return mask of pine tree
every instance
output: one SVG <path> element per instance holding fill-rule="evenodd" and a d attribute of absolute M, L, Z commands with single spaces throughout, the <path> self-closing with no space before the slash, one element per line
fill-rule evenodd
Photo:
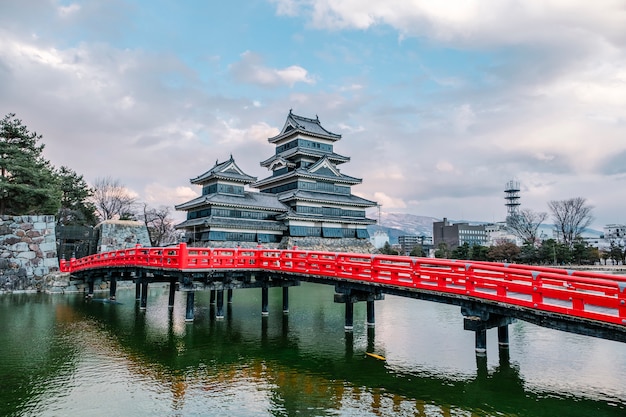
<path fill-rule="evenodd" d="M 8 114 L 0 122 L 0 215 L 55 214 L 59 208 L 61 195 L 56 176 L 50 164 L 42 155 L 44 145 L 39 143 L 41 136 L 29 131 L 14 114 Z"/>
<path fill-rule="evenodd" d="M 61 193 L 61 205 L 57 217 L 57 222 L 62 225 L 83 225 L 92 226 L 97 223 L 96 211 L 96 207 L 90 200 L 93 194 L 93 190 L 88 186 L 83 177 L 68 167 L 62 166 L 56 173 Z"/>

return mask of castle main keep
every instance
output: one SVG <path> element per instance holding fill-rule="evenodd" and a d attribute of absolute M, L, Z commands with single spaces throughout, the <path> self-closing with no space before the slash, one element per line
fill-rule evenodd
<path fill-rule="evenodd" d="M 237 246 L 248 247 L 259 245 L 280 248 L 295 246 L 310 249 L 365 252 L 373 252 L 366 225 L 375 224 L 375 220 L 366 217 L 365 212 L 367 208 L 376 206 L 376 202 L 353 195 L 350 187 L 362 183 L 361 179 L 343 174 L 336 166 L 348 162 L 351 158 L 334 153 L 333 144 L 341 139 L 341 135 L 330 132 L 323 127 L 317 117 L 313 119 L 295 115 L 290 111 L 280 134 L 267 139 L 270 143 L 275 145 L 275 154 L 260 163 L 271 172 L 270 176 L 260 180 L 245 173 L 236 163 L 233 157 L 224 162 L 217 161 L 213 167 L 189 182 L 202 187 L 201 196 L 176 206 L 176 210 L 187 211 L 186 220 L 175 227 L 184 230 L 187 243 L 196 246 L 221 247 Z"/>

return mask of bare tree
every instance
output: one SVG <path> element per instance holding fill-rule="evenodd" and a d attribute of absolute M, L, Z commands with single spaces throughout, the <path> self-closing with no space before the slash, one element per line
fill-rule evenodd
<path fill-rule="evenodd" d="M 149 234 L 151 246 L 155 247 L 175 243 L 177 242 L 178 237 L 174 228 L 174 222 L 170 215 L 171 215 L 171 211 L 169 207 L 161 206 L 158 208 L 151 208 L 146 204 L 144 202 L 143 211 L 143 219 Z"/>
<path fill-rule="evenodd" d="M 538 230 L 541 224 L 544 222 L 548 215 L 546 212 L 536 212 L 530 209 L 522 209 L 517 214 L 507 217 L 507 225 L 510 231 L 524 241 L 524 243 L 534 245 L 538 239 Z"/>
<path fill-rule="evenodd" d="M 593 219 L 592 212 L 593 207 L 586 204 L 586 199 L 579 197 L 566 200 L 554 201 L 549 202 L 548 205 L 552 212 L 553 219 L 558 236 L 561 241 L 572 249 L 575 239 L 579 238 L 584 229 L 590 225 Z"/>
<path fill-rule="evenodd" d="M 134 217 L 134 208 L 136 201 L 129 191 L 119 180 L 106 177 L 106 178 L 96 178 L 93 188 L 93 193 L 91 200 L 96 208 L 98 217 L 101 221 L 115 219 L 128 219 Z"/>

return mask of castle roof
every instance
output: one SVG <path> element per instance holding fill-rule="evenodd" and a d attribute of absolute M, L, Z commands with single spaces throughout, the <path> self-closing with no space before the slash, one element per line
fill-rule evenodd
<path fill-rule="evenodd" d="M 231 195 L 215 193 L 201 196 L 189 201 L 175 206 L 175 210 L 184 210 L 186 211 L 209 205 L 247 209 L 283 212 L 287 210 L 286 206 L 279 202 L 275 195 L 256 192 L 244 192 L 244 195 Z"/>
<path fill-rule="evenodd" d="M 305 201 L 317 203 L 349 205 L 363 208 L 376 206 L 377 203 L 354 195 L 349 195 L 328 193 L 300 190 L 295 190 L 279 195 L 278 200 L 284 203 L 294 200 L 301 201 Z"/>
<path fill-rule="evenodd" d="M 271 165 L 273 161 L 279 158 L 289 159 L 297 155 L 303 156 L 307 156 L 315 158 L 321 158 L 325 156 L 336 165 L 342 163 L 350 161 L 350 157 L 343 156 L 335 153 L 331 153 L 302 147 L 296 147 L 275 155 L 260 163 L 261 167 L 267 167 Z"/>
<path fill-rule="evenodd" d="M 218 179 L 246 184 L 250 184 L 258 179 L 246 174 L 237 166 L 231 154 L 230 160 L 220 163 L 216 161 L 215 166 L 206 172 L 199 176 L 189 180 L 193 184 L 203 184 L 212 180 L 216 180 Z"/>
<path fill-rule="evenodd" d="M 197 226 L 198 227 L 206 227 L 208 224 L 212 227 L 219 227 L 256 230 L 277 231 L 283 231 L 288 228 L 281 221 L 269 220 L 236 219 L 224 217 L 210 216 L 208 217 L 198 218 L 185 221 L 175 226 L 176 229 L 180 229 Z"/>
<path fill-rule="evenodd" d="M 318 117 L 314 119 L 304 117 L 293 114 L 291 110 L 290 110 L 285 123 L 280 133 L 276 136 L 267 139 L 271 143 L 275 143 L 290 136 L 300 133 L 311 136 L 315 136 L 333 141 L 341 140 L 341 135 L 333 133 L 322 127 Z"/>
<path fill-rule="evenodd" d="M 299 168 L 281 175 L 268 177 L 258 181 L 251 185 L 252 187 L 259 188 L 266 185 L 280 182 L 294 177 L 299 178 L 305 178 L 315 180 L 322 180 L 337 183 L 349 184 L 350 185 L 360 184 L 363 180 L 342 174 L 334 165 L 327 156 L 324 156 L 314 164 L 305 168 Z"/>

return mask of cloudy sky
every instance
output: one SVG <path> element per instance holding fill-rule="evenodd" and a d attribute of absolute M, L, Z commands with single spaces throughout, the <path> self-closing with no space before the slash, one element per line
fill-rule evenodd
<path fill-rule="evenodd" d="M 266 139 L 278 133 L 290 109 L 301 116 L 318 117 L 326 128 L 343 136 L 334 149 L 352 160 L 339 168 L 346 174 L 364 179 L 354 193 L 382 204 L 382 211 L 482 221 L 504 220 L 504 186 L 511 178 L 520 182 L 522 207 L 545 212 L 549 201 L 582 196 L 594 207 L 595 226 L 626 221 L 626 1 L 622 0 L 501 0 L 497 1 L 463 0 L 231 0 L 227 1 L 121 0 L 1 0 L 0 5 L 0 117 L 13 112 L 29 129 L 43 135 L 46 157 L 56 166 L 67 165 L 91 183 L 100 176 L 116 178 L 152 206 L 179 204 L 200 193 L 188 180 L 233 155 L 240 168 L 261 180 L 270 173 L 258 164 L 275 152 Z"/>

